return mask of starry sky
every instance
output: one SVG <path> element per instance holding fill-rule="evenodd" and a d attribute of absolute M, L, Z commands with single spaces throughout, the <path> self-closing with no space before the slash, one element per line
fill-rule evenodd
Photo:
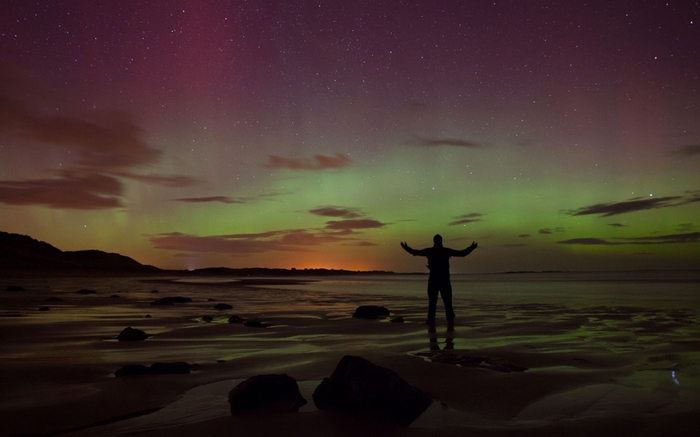
<path fill-rule="evenodd" d="M 431 246 L 433 234 L 441 233 L 447 246 L 462 250 L 476 240 L 480 247 L 467 258 L 452 260 L 453 274 L 529 270 L 700 269 L 700 2 L 687 0 L 553 1 L 544 0 L 448 1 L 175 1 L 5 0 L 0 18 L 0 229 L 41 239 L 63 250 L 97 249 L 122 254 L 162 268 L 242 267 L 327 268 L 362 270 L 425 271 L 425 259 L 410 257 L 398 245 L 403 240 L 416 249 Z"/>

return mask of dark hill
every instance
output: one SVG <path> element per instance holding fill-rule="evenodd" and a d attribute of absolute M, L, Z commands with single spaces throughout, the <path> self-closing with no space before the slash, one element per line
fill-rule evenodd
<path fill-rule="evenodd" d="M 152 266 L 143 265 L 131 258 L 117 254 L 94 250 L 70 251 L 64 252 L 44 242 L 36 240 L 28 236 L 4 232 L 0 232 L 0 270 L 23 270 L 27 269 L 48 270 L 76 270 L 115 272 L 121 271 L 135 273 L 142 273 L 157 272 L 161 270 Z"/>

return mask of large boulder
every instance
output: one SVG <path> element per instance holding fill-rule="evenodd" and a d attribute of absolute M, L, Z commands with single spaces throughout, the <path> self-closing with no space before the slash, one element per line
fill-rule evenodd
<path fill-rule="evenodd" d="M 302 397 L 295 379 L 285 374 L 266 374 L 252 377 L 242 382 L 229 392 L 229 399 L 231 414 L 247 412 L 295 412 L 308 402 Z"/>
<path fill-rule="evenodd" d="M 117 340 L 121 342 L 124 341 L 143 341 L 150 336 L 143 331 L 135 328 L 127 327 L 118 335 Z"/>
<path fill-rule="evenodd" d="M 346 355 L 340 361 L 331 376 L 323 380 L 313 393 L 313 399 L 316 406 L 319 410 L 334 408 L 360 412 L 371 412 L 388 419 L 397 424 L 407 426 L 423 413 L 432 403 L 431 397 L 421 390 L 413 387 L 391 370 L 374 364 L 362 357 Z"/>
<path fill-rule="evenodd" d="M 390 311 L 386 308 L 382 306 L 366 305 L 358 307 L 353 315 L 353 318 L 372 319 L 379 319 L 388 317 L 390 315 Z"/>

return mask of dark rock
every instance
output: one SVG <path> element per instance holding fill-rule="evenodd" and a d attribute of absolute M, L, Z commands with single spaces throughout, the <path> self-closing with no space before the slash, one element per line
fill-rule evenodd
<path fill-rule="evenodd" d="M 150 318 L 153 317 L 149 314 L 146 314 L 145 317 L 146 318 Z"/>
<path fill-rule="evenodd" d="M 186 303 L 191 302 L 193 301 L 189 298 L 176 296 L 177 297 L 165 297 L 152 302 L 151 301 L 151 305 L 171 305 L 175 303 Z"/>
<path fill-rule="evenodd" d="M 118 335 L 117 340 L 121 342 L 122 341 L 142 341 L 148 338 L 150 336 L 141 330 L 129 327 L 127 327 Z"/>
<path fill-rule="evenodd" d="M 203 316 L 202 319 L 202 321 L 207 322 L 211 322 L 213 321 L 213 317 L 209 316 Z"/>
<path fill-rule="evenodd" d="M 23 287 L 15 285 L 11 285 L 6 288 L 6 291 L 26 291 Z"/>
<path fill-rule="evenodd" d="M 48 307 L 42 306 L 44 307 L 40 307 L 39 306 L 38 311 L 50 311 L 50 308 Z"/>
<path fill-rule="evenodd" d="M 218 363 L 221 364 L 226 362 L 226 360 L 219 359 L 215 361 Z"/>
<path fill-rule="evenodd" d="M 229 399 L 231 414 L 254 411 L 279 412 L 295 412 L 308 402 L 302 397 L 295 379 L 285 374 L 270 374 L 254 376 L 242 382 L 229 392 Z"/>
<path fill-rule="evenodd" d="M 150 374 L 150 368 L 143 365 L 127 365 L 114 372 L 115 376 L 119 377 L 126 376 L 141 375 Z"/>
<path fill-rule="evenodd" d="M 353 315 L 353 318 L 372 319 L 378 319 L 387 317 L 390 315 L 390 311 L 386 308 L 381 306 L 367 305 L 358 307 Z"/>
<path fill-rule="evenodd" d="M 247 327 L 262 328 L 266 328 L 270 326 L 270 325 L 259 321 L 253 320 L 243 323 L 245 324 L 243 325 Z"/>
<path fill-rule="evenodd" d="M 61 301 L 61 299 L 57 297 L 49 297 L 43 300 L 46 302 L 56 302 Z"/>
<path fill-rule="evenodd" d="M 155 289 L 150 291 L 152 292 L 150 293 L 159 293 L 159 290 Z"/>
<path fill-rule="evenodd" d="M 239 316 L 235 315 L 229 316 L 228 323 L 236 323 L 240 324 L 244 323 L 244 319 Z"/>
<path fill-rule="evenodd" d="M 396 317 L 389 320 L 391 321 L 389 322 L 394 323 L 404 323 L 405 321 L 403 317 Z"/>
<path fill-rule="evenodd" d="M 96 294 L 98 293 L 94 290 L 88 289 L 81 289 L 75 292 L 78 294 L 87 295 L 92 294 Z"/>
<path fill-rule="evenodd" d="M 215 299 L 213 298 L 208 298 L 207 301 L 210 302 L 215 301 Z"/>
<path fill-rule="evenodd" d="M 231 305 L 223 303 L 217 303 L 213 308 L 217 310 L 228 310 L 233 308 Z"/>
<path fill-rule="evenodd" d="M 407 426 L 424 412 L 432 402 L 431 396 L 419 389 L 412 387 L 392 370 L 376 365 L 361 357 L 347 355 L 342 358 L 331 376 L 323 380 L 313 393 L 313 400 L 318 409 L 334 408 L 360 412 L 367 412 L 374 413 L 395 423 Z"/>
<path fill-rule="evenodd" d="M 171 363 L 154 363 L 149 367 L 142 365 L 128 365 L 119 369 L 115 372 L 115 376 L 120 377 L 124 376 L 143 375 L 172 374 L 189 374 L 190 372 L 191 365 L 185 362 L 175 362 Z"/>
<path fill-rule="evenodd" d="M 120 296 L 115 294 L 111 295 L 110 294 L 109 298 L 120 298 Z"/>

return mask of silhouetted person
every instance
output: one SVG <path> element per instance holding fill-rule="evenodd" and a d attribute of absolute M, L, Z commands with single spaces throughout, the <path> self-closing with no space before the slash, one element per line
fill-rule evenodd
<path fill-rule="evenodd" d="M 455 315 L 452 306 L 452 290 L 450 278 L 449 263 L 449 258 L 453 256 L 458 257 L 463 257 L 468 255 L 477 247 L 477 243 L 473 242 L 471 246 L 462 250 L 458 250 L 447 248 L 442 245 L 442 237 L 436 234 L 433 239 L 434 244 L 433 247 L 417 250 L 411 248 L 403 241 L 400 246 L 409 253 L 415 256 L 425 256 L 428 260 L 428 267 L 430 271 L 427 290 L 429 299 L 428 318 L 426 322 L 433 328 L 435 324 L 436 310 L 438 294 L 442 296 L 445 308 L 445 312 L 449 327 L 453 326 Z"/>

